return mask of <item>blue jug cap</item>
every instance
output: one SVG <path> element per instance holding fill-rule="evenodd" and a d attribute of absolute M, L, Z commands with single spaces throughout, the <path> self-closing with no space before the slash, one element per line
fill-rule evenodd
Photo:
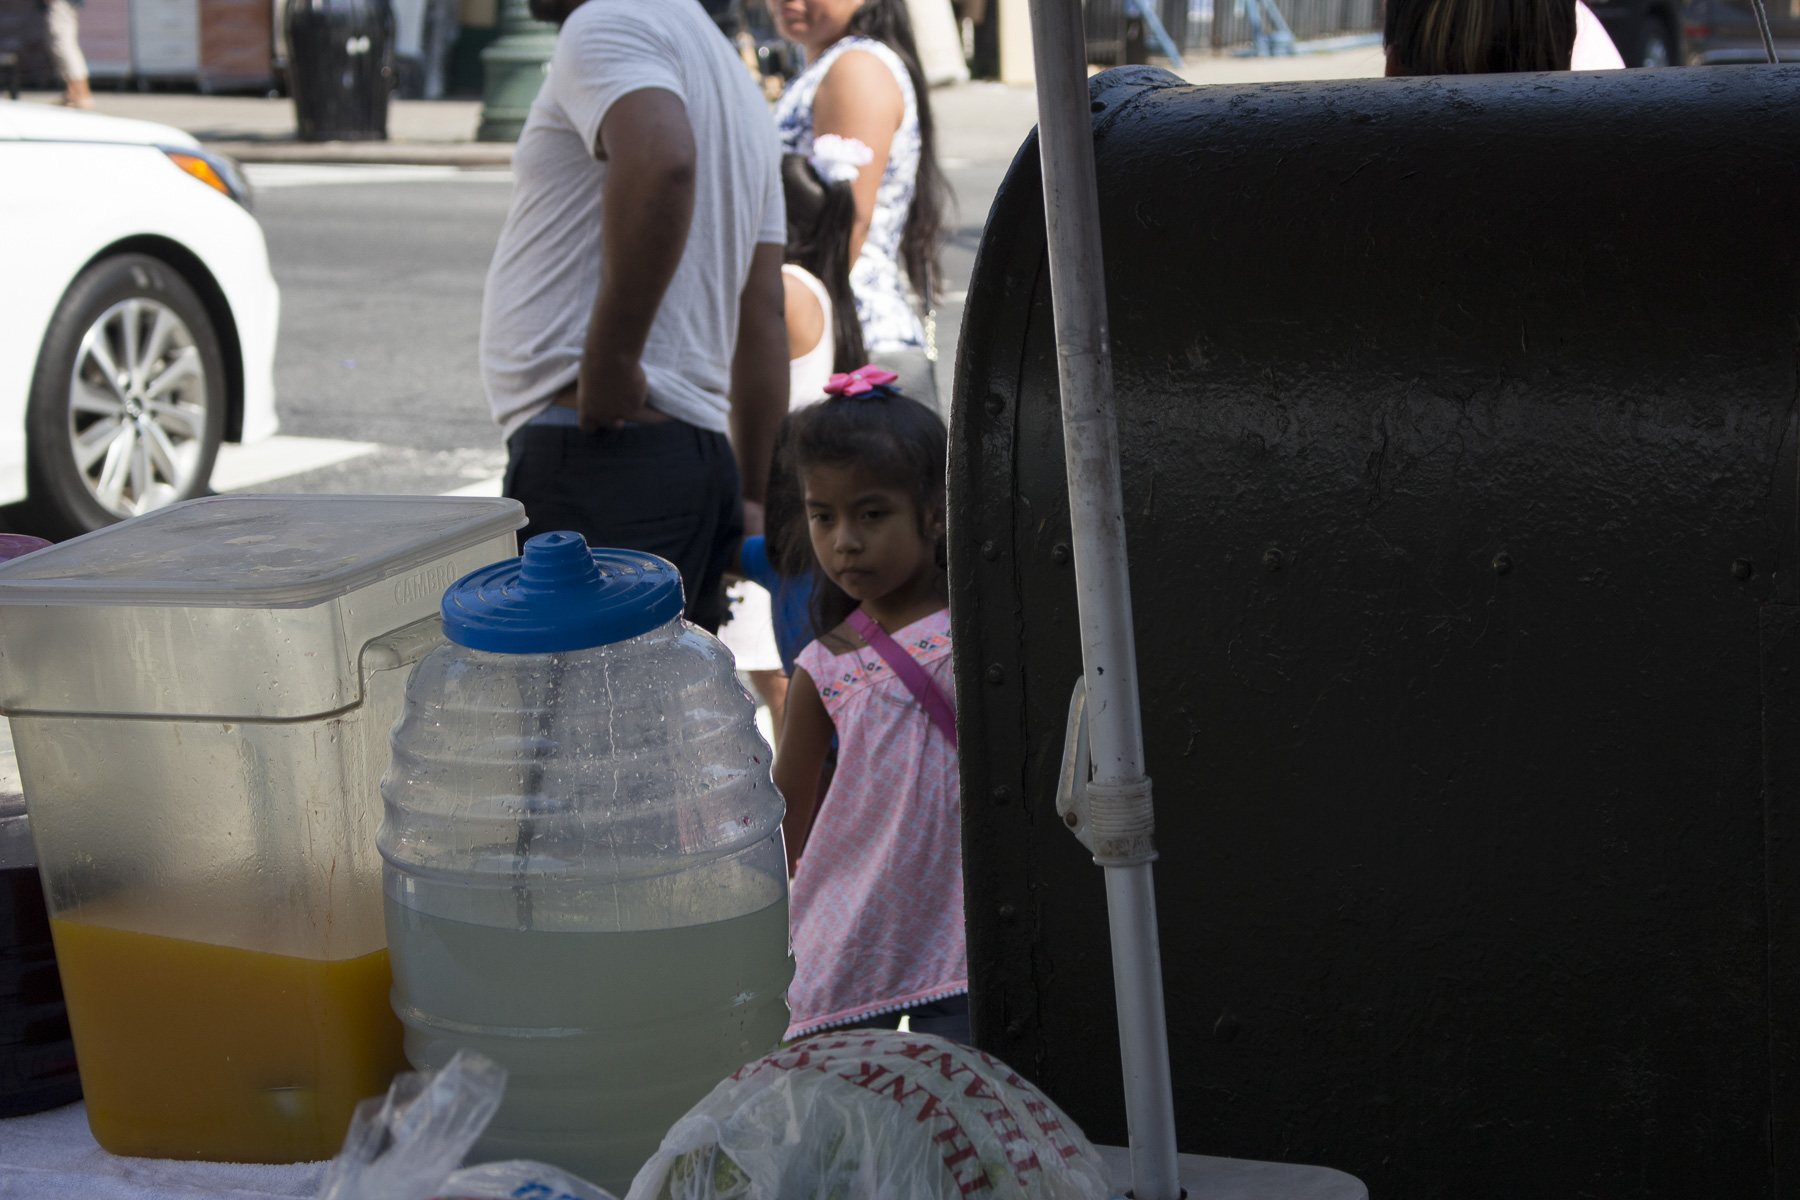
<path fill-rule="evenodd" d="M 647 553 L 615 549 L 589 549 L 580 534 L 555 531 L 533 537 L 525 545 L 522 556 L 490 565 L 464 576 L 446 591 L 441 608 L 444 633 L 449 640 L 467 648 L 498 653 L 529 654 L 580 650 L 627 640 L 659 627 L 682 614 L 684 603 L 681 575 L 672 563 Z"/>

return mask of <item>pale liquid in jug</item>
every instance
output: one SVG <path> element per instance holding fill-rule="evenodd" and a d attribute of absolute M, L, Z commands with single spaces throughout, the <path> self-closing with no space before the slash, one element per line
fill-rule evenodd
<path fill-rule="evenodd" d="M 401 1049 L 401 1030 L 387 1003 L 390 975 L 386 950 L 333 962 L 119 929 L 85 920 L 81 909 L 51 921 L 80 1068 L 90 1128 L 100 1146 L 117 1155 L 281 1164 L 330 1158 L 339 1151 L 357 1101 L 386 1092 L 394 1074 L 407 1069 Z"/>
<path fill-rule="evenodd" d="M 388 898 L 389 945 L 405 948 L 395 956 L 395 1005 L 407 1025 L 406 1054 L 419 1069 L 440 1067 L 457 1048 L 474 1049 L 505 1066 L 509 1074 L 503 1105 L 468 1161 L 524 1158 L 550 1162 L 622 1195 L 669 1128 L 728 1074 L 777 1047 L 789 1019 L 784 995 L 792 976 L 786 898 L 745 916 L 683 928 L 617 933 L 519 931 L 431 917 Z"/>

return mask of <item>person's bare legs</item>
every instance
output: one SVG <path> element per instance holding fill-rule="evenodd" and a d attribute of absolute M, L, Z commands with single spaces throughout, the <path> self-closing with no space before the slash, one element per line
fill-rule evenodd
<path fill-rule="evenodd" d="M 746 672 L 760 701 L 769 708 L 777 743 L 774 748 L 779 752 L 779 738 L 783 725 L 788 680 L 788 676 L 780 670 L 769 669 Z"/>

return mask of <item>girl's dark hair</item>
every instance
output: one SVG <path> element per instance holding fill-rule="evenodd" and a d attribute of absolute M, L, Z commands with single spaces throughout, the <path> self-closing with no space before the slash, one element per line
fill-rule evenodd
<path fill-rule="evenodd" d="M 849 280 L 850 261 L 849 240 L 855 217 L 855 203 L 851 183 L 828 184 L 820 177 L 803 154 L 785 154 L 781 165 L 787 224 L 785 260 L 804 269 L 821 281 L 831 300 L 835 372 L 853 371 L 866 363 L 862 333 Z"/>
<path fill-rule="evenodd" d="M 781 574 L 792 577 L 811 573 L 814 583 L 810 613 L 814 636 L 821 637 L 839 625 L 858 604 L 826 577 L 813 552 L 800 483 L 801 473 L 814 465 L 857 467 L 879 484 L 904 490 L 913 499 L 922 526 L 928 513 L 944 509 L 947 430 L 934 410 L 887 387 L 863 395 L 835 397 L 789 414 L 777 452 L 776 468 L 789 476 L 783 483 L 794 498 L 781 516 L 784 526 L 770 547 L 771 560 Z M 773 482 L 767 516 L 772 538 L 778 517 Z M 936 554 L 940 568 L 945 564 L 945 546 L 940 536 Z"/>
<path fill-rule="evenodd" d="M 949 190 L 935 154 L 935 133 L 927 86 L 922 72 L 905 0 L 864 0 L 848 22 L 847 35 L 864 37 L 884 43 L 899 57 L 907 70 L 915 99 L 921 144 L 914 196 L 903 227 L 899 257 L 915 290 L 928 309 L 935 303 L 939 272 L 938 259 Z"/>
<path fill-rule="evenodd" d="M 1384 21 L 1384 41 L 1399 73 L 1407 75 L 1470 74 L 1569 70 L 1576 29 L 1575 0 L 1387 0 Z"/>

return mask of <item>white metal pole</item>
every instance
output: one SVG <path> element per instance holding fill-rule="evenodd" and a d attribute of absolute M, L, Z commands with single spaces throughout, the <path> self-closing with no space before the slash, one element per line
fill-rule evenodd
<path fill-rule="evenodd" d="M 1110 354 L 1081 0 L 1031 0 L 1039 130 L 1076 580 L 1093 777 L 1087 788 L 1097 860 L 1105 873 L 1135 1200 L 1179 1200 L 1180 1190 L 1152 871 L 1152 814 L 1144 758 Z"/>

